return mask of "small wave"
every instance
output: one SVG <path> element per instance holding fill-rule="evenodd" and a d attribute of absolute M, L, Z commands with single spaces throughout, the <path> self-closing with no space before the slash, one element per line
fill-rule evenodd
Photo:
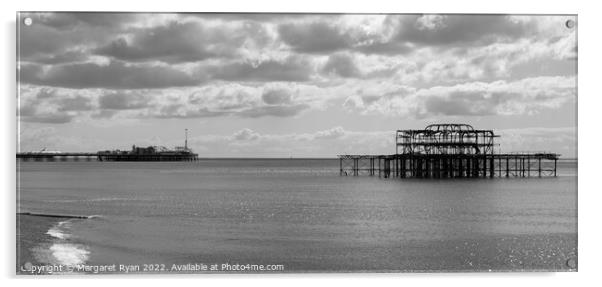
<path fill-rule="evenodd" d="M 61 264 L 73 266 L 74 265 L 83 264 L 87 261 L 90 252 L 81 246 L 82 245 L 67 243 L 55 243 L 49 248 L 54 258 Z"/>

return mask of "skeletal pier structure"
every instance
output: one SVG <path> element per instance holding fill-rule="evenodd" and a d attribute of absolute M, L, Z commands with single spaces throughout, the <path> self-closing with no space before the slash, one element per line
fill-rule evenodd
<path fill-rule="evenodd" d="M 464 124 L 436 124 L 427 126 L 424 130 L 397 130 L 396 135 L 396 153 L 391 155 L 339 155 L 340 165 L 340 174 L 353 176 L 366 175 L 385 177 L 416 178 L 449 178 L 507 177 L 556 176 L 558 154 L 550 153 L 494 153 L 494 139 L 500 137 L 491 130 L 476 130 L 472 126 Z"/>

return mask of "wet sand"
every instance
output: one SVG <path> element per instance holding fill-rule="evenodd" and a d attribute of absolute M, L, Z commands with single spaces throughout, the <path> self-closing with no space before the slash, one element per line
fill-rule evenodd
<path fill-rule="evenodd" d="M 57 218 L 17 214 L 16 220 L 17 252 L 17 257 L 16 261 L 17 265 L 17 274 L 30 274 L 19 269 L 27 263 L 30 263 L 34 265 L 42 265 L 46 262 L 40 262 L 34 254 L 33 250 L 41 246 L 50 244 L 52 237 L 46 233 L 51 227 L 61 221 L 61 218 Z"/>

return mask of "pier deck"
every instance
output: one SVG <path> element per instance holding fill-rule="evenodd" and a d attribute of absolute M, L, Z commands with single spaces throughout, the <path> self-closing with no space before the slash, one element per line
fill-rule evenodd
<path fill-rule="evenodd" d="M 15 158 L 25 161 L 87 161 L 193 161 L 198 160 L 198 155 L 194 153 L 168 153 L 146 154 L 117 153 L 105 152 L 70 152 L 46 153 L 26 152 L 28 153 L 17 153 Z"/>
<path fill-rule="evenodd" d="M 553 153 L 511 153 L 507 154 L 480 155 L 410 154 L 374 155 L 339 155 L 340 167 L 340 175 L 355 176 L 364 175 L 384 177 L 415 178 L 453 178 L 504 177 L 556 176 L 558 155 Z"/>

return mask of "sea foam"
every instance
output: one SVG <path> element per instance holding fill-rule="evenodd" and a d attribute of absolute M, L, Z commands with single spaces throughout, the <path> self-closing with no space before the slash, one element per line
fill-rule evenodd
<path fill-rule="evenodd" d="M 51 245 L 49 249 L 55 263 L 67 265 L 73 265 L 82 264 L 87 261 L 90 252 L 82 245 L 69 242 L 69 240 L 72 236 L 70 232 L 71 224 L 72 219 L 58 223 L 47 231 L 47 234 L 55 238 L 55 242 Z"/>
<path fill-rule="evenodd" d="M 87 260 L 90 252 L 82 247 L 81 245 L 66 243 L 55 243 L 50 247 L 53 257 L 61 264 L 73 266 L 73 265 L 84 264 Z"/>
<path fill-rule="evenodd" d="M 66 230 L 67 225 L 68 227 L 69 221 L 63 221 L 61 222 L 60 222 L 56 225 L 50 228 L 46 233 L 47 234 L 55 238 L 62 239 L 67 239 L 71 236 L 70 235 Z"/>

